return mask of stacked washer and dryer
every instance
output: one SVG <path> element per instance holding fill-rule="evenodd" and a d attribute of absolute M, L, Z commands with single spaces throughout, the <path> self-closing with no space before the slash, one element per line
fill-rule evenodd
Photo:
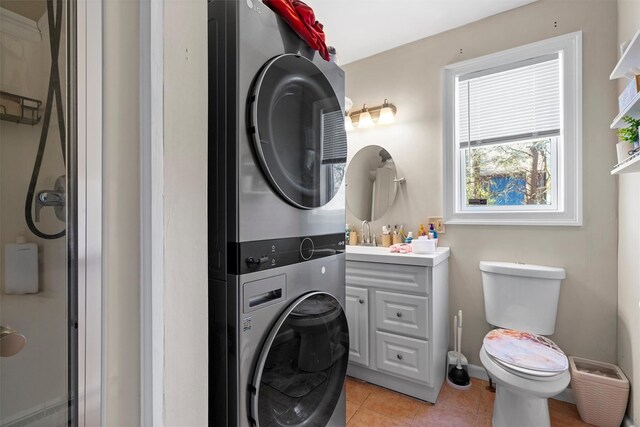
<path fill-rule="evenodd" d="M 349 335 L 344 309 L 345 287 L 345 217 L 344 184 L 347 150 L 344 122 L 344 72 L 333 62 L 324 61 L 293 32 L 286 23 L 258 0 L 210 0 L 208 4 L 209 80 L 209 258 L 210 426 L 345 426 L 344 383 L 348 361 Z"/>

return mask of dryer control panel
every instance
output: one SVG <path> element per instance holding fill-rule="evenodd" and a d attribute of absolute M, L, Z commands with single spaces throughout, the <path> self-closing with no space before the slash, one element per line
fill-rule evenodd
<path fill-rule="evenodd" d="M 339 254 L 345 252 L 345 233 L 328 235 L 311 236 L 233 243 L 229 247 L 230 258 L 229 273 L 237 275 L 250 273 L 308 261 Z"/>

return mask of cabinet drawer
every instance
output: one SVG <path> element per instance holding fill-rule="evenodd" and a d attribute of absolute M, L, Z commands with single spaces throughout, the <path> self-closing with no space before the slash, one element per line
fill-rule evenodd
<path fill-rule="evenodd" d="M 416 381 L 420 381 L 426 383 L 430 382 L 429 359 L 429 342 L 376 331 L 376 365 L 378 369 Z"/>
<path fill-rule="evenodd" d="M 393 293 L 381 291 L 375 291 L 376 314 L 376 325 L 377 329 L 385 330 L 391 332 L 412 336 L 421 339 L 429 339 L 429 334 L 428 297 Z"/>
<path fill-rule="evenodd" d="M 425 295 L 429 293 L 430 267 L 425 267 L 406 265 L 375 263 L 355 261 L 347 261 L 346 266 L 346 281 L 347 285 L 354 286 L 381 288 L 406 292 L 410 292 Z"/>

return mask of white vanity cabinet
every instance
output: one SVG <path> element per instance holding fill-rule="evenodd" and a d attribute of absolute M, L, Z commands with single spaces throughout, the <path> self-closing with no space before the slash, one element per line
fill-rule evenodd
<path fill-rule="evenodd" d="M 348 246 L 346 260 L 346 308 L 350 337 L 350 359 L 348 375 L 421 399 L 435 403 L 445 377 L 448 342 L 448 260 L 450 252 L 448 248 L 439 248 L 435 254 L 390 254 L 386 248 Z"/>

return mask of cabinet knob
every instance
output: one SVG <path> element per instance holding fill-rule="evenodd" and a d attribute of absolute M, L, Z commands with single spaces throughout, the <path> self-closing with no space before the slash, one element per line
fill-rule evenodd
<path fill-rule="evenodd" d="M 402 313 L 401 312 L 397 312 L 396 314 L 398 318 L 401 318 L 402 317 Z"/>
<path fill-rule="evenodd" d="M 360 297 L 359 302 L 360 304 L 364 304 L 365 302 L 365 300 L 361 298 Z"/>
<path fill-rule="evenodd" d="M 403 358 L 404 357 L 400 354 L 398 354 L 397 357 L 398 360 L 402 360 Z"/>

